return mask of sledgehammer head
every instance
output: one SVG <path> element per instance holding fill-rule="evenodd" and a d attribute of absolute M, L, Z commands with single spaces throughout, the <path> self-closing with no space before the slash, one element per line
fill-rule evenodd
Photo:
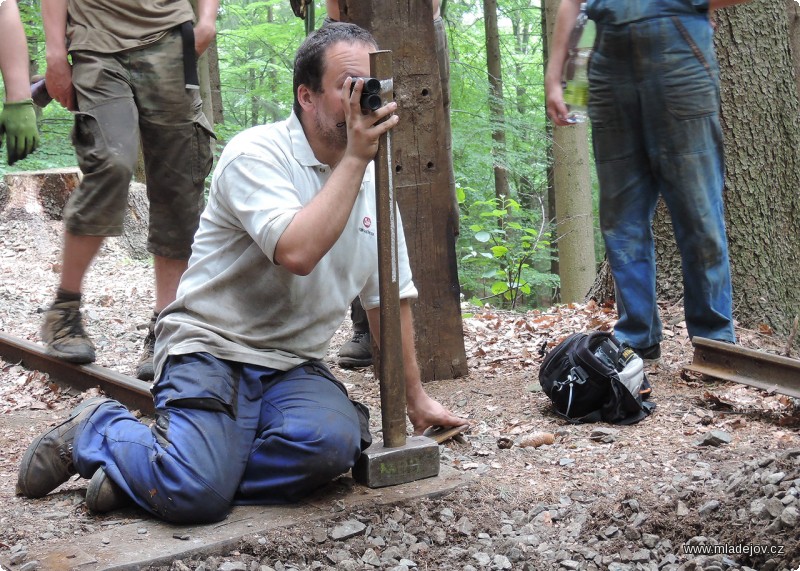
<path fill-rule="evenodd" d="M 391 448 L 384 447 L 383 442 L 374 443 L 362 453 L 352 471 L 355 480 L 371 488 L 377 488 L 401 484 L 436 476 L 439 474 L 440 461 L 438 444 L 433 439 L 423 436 L 414 436 L 406 439 L 405 445 Z"/>

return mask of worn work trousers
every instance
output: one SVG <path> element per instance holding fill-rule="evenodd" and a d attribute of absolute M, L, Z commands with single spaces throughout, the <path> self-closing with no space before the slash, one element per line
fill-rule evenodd
<path fill-rule="evenodd" d="M 65 228 L 71 234 L 81 236 L 114 236 L 123 234 L 123 223 L 128 207 L 128 188 L 137 163 L 138 150 L 141 144 L 146 174 L 149 215 L 148 251 L 160 257 L 185 260 L 190 257 L 192 243 L 204 205 L 204 181 L 212 166 L 211 138 L 214 132 L 203 113 L 199 91 L 186 88 L 182 38 L 179 29 L 168 32 L 160 41 L 142 48 L 113 54 L 79 51 L 72 52 L 73 67 L 72 78 L 80 111 L 76 113 L 73 140 L 79 164 L 84 176 L 78 189 L 73 192 L 64 210 Z"/>
<path fill-rule="evenodd" d="M 722 196 L 724 180 L 723 144 L 719 118 L 719 94 L 718 71 L 707 14 L 655 18 L 620 26 L 598 25 L 598 36 L 589 71 L 590 91 L 589 108 L 600 191 L 600 223 L 615 284 L 619 318 L 614 330 L 619 339 L 641 349 L 662 341 L 662 327 L 656 301 L 656 274 L 652 221 L 659 194 L 663 196 L 669 210 L 682 261 L 685 313 L 689 335 L 733 342 L 731 284 Z"/>
<path fill-rule="evenodd" d="M 157 422 L 151 428 L 136 420 L 123 405 L 112 401 L 101 406 L 78 427 L 72 456 L 79 475 L 89 479 L 99 467 L 142 508 L 164 520 L 179 523 L 196 523 L 223 520 L 232 504 L 274 504 L 295 501 L 339 475 L 348 471 L 359 457 L 362 445 L 359 413 L 341 385 L 327 376 L 331 374 L 317 364 L 284 371 L 223 361 L 205 353 L 170 357 L 153 391 Z"/>

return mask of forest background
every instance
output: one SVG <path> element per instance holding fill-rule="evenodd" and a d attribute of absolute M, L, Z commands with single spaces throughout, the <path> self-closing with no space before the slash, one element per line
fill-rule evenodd
<path fill-rule="evenodd" d="M 575 131 L 578 141 L 561 141 L 554 150 L 552 129 L 545 115 L 543 80 L 546 52 L 547 16 L 552 21 L 556 0 L 461 0 L 447 0 L 445 13 L 451 68 L 453 156 L 461 215 L 460 233 L 456 243 L 461 291 L 466 300 L 522 309 L 560 302 L 558 241 L 565 233 L 556 224 L 556 192 L 576 194 L 576 188 L 556 189 L 558 163 L 573 170 L 578 158 L 589 209 L 579 223 L 589 230 L 590 279 L 602 268 L 603 247 L 597 226 L 597 194 L 587 130 Z M 737 310 L 767 328 L 788 331 L 793 317 L 800 312 L 800 237 L 800 202 L 796 190 L 800 184 L 800 123 L 796 66 L 800 6 L 795 1 L 755 0 L 744 6 L 719 12 L 716 39 L 722 78 L 723 123 L 728 161 L 727 199 Z M 216 154 L 237 133 L 250 126 L 281 120 L 290 115 L 292 100 L 292 65 L 294 53 L 306 34 L 307 24 L 293 15 L 289 0 L 220 0 L 217 40 L 209 50 L 214 128 L 217 135 Z M 39 111 L 42 144 L 35 154 L 11 167 L 0 163 L 0 173 L 76 166 L 71 140 L 72 115 L 55 103 Z M 28 39 L 32 75 L 44 74 L 44 42 L 39 1 L 18 0 Z M 680 269 L 672 244 L 658 249 L 660 295 L 680 300 Z M 655 224 L 657 239 L 670 233 L 668 217 L 660 213 Z M 314 28 L 321 26 L 325 2 L 315 1 Z"/>

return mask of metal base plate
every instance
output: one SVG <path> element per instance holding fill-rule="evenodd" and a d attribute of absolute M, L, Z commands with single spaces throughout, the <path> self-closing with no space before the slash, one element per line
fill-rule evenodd
<path fill-rule="evenodd" d="M 371 488 L 376 488 L 396 485 L 431 477 L 438 476 L 440 466 L 438 445 L 435 440 L 424 436 L 415 436 L 407 438 L 405 446 L 388 448 L 381 442 L 374 443 L 363 452 L 352 471 L 355 480 Z"/>

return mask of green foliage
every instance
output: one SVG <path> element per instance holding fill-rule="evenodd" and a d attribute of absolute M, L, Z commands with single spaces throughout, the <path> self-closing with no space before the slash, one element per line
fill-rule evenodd
<path fill-rule="evenodd" d="M 249 0 L 222 2 L 217 35 L 223 103 L 227 120 L 241 128 L 284 119 L 291 112 L 292 96 L 292 67 L 294 53 L 304 37 L 304 23 L 294 16 L 288 0 L 249 1 Z"/>
<path fill-rule="evenodd" d="M 460 236 L 458 240 L 458 255 L 461 261 L 463 281 L 462 286 L 470 285 L 473 304 L 482 305 L 489 298 L 501 306 L 516 308 L 534 293 L 535 289 L 541 286 L 554 287 L 557 283 L 557 277 L 536 270 L 536 263 L 549 259 L 550 235 L 540 217 L 539 222 L 514 199 L 504 197 L 492 198 L 482 200 L 478 199 L 464 205 Z M 471 192 L 466 192 L 461 195 L 465 198 Z"/>

